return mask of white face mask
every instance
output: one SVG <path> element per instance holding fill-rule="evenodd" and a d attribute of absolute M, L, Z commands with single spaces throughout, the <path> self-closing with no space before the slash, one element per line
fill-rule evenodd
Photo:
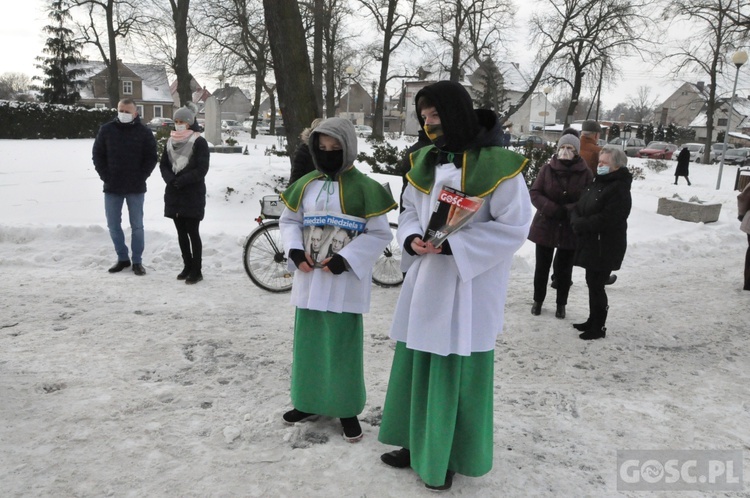
<path fill-rule="evenodd" d="M 560 148 L 558 151 L 558 158 L 564 160 L 571 160 L 575 157 L 575 153 L 574 151 L 567 148 Z"/>
<path fill-rule="evenodd" d="M 122 112 L 118 112 L 118 120 L 122 123 L 129 123 L 133 121 L 134 117 L 132 114 Z"/>
<path fill-rule="evenodd" d="M 187 130 L 187 125 L 185 124 L 176 124 L 175 127 L 175 131 L 181 132 Z"/>
<path fill-rule="evenodd" d="M 600 175 L 605 175 L 610 173 L 610 166 L 603 165 L 599 165 L 597 168 L 597 174 Z"/>

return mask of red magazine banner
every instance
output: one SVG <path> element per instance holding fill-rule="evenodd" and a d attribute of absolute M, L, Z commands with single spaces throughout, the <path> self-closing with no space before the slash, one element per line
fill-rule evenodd
<path fill-rule="evenodd" d="M 471 197 L 456 189 L 445 186 L 440 191 L 427 227 L 423 241 L 432 243 L 435 247 L 439 247 L 449 236 L 467 224 L 483 204 L 484 199 L 477 197 Z"/>

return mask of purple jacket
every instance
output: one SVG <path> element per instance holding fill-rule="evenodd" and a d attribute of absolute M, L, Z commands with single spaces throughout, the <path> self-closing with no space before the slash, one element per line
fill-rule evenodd
<path fill-rule="evenodd" d="M 537 211 L 532 222 L 528 239 L 535 243 L 543 246 L 571 250 L 576 248 L 575 236 L 571 228 L 569 215 L 587 185 L 593 181 L 593 175 L 583 159 L 577 155 L 569 166 L 562 164 L 555 154 L 549 162 L 542 167 L 530 191 L 531 200 Z"/>

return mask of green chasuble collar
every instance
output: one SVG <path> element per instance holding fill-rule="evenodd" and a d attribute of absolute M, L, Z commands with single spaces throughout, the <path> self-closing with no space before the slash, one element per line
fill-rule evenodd
<path fill-rule="evenodd" d="M 521 155 L 500 147 L 493 146 L 469 150 L 463 153 L 463 159 L 460 190 L 471 196 L 483 197 L 493 192 L 500 183 L 519 174 L 524 168 L 529 159 Z M 407 180 L 416 188 L 425 194 L 429 194 L 434 183 L 435 169 L 439 150 L 433 145 L 429 145 L 418 150 L 410 155 L 411 169 L 406 176 Z"/>
<path fill-rule="evenodd" d="M 339 194 L 342 213 L 362 218 L 368 218 L 384 214 L 389 211 L 396 208 L 397 204 L 390 193 L 376 181 L 367 176 L 354 167 L 352 167 L 338 175 Z M 318 171 L 313 171 L 303 176 L 281 194 L 282 200 L 290 210 L 297 212 L 299 208 L 304 192 L 308 185 L 315 180 L 324 178 L 325 174 Z"/>

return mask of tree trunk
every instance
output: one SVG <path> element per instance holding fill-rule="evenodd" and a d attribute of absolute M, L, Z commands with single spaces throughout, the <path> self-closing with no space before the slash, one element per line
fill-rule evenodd
<path fill-rule="evenodd" d="M 569 126 L 573 117 L 578 104 L 580 94 L 582 85 L 582 75 L 581 71 L 576 71 L 570 102 L 564 119 L 564 128 L 570 127 Z"/>
<path fill-rule="evenodd" d="M 323 32 L 325 20 L 325 5 L 324 0 L 315 0 L 314 4 L 313 61 L 313 86 L 316 98 L 317 116 L 321 116 L 323 111 Z"/>
<path fill-rule="evenodd" d="M 316 98 L 312 82 L 312 77 L 300 11 L 296 0 L 263 0 L 264 14 L 268 31 L 281 111 L 284 118 L 287 149 L 290 155 L 290 164 L 301 132 L 315 118 L 317 110 Z"/>
<path fill-rule="evenodd" d="M 180 106 L 184 106 L 187 102 L 192 101 L 192 92 L 190 84 L 192 80 L 192 76 L 189 70 L 188 63 L 188 57 L 189 53 L 188 44 L 187 22 L 189 9 L 190 0 L 170 0 L 172 10 L 175 29 L 176 45 L 176 52 L 174 65 L 174 69 L 177 80 L 177 90 L 179 98 Z"/>
<path fill-rule="evenodd" d="M 120 98 L 119 71 L 119 62 L 117 57 L 116 34 L 114 28 L 114 0 L 108 0 L 106 8 L 107 36 L 108 34 L 109 52 L 108 80 L 107 87 L 110 107 L 117 109 Z"/>

